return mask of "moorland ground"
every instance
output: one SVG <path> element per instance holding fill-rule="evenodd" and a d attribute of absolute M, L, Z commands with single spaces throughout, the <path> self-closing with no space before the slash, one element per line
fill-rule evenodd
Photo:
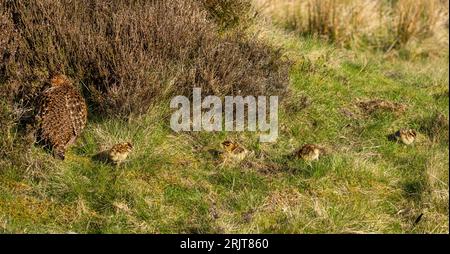
<path fill-rule="evenodd" d="M 370 43 L 358 47 L 351 45 L 355 40 L 336 43 L 336 37 L 318 36 L 280 18 L 280 10 L 270 5 L 259 18 L 243 30 L 252 37 L 282 51 L 282 59 L 290 62 L 288 92 L 280 103 L 280 134 L 276 143 L 259 143 L 259 132 L 232 133 L 226 132 L 174 133 L 170 128 L 170 109 L 167 97 L 152 103 L 147 112 L 119 118 L 93 113 L 82 136 L 67 154 L 65 161 L 55 160 L 39 146 L 24 144 L 20 123 L 10 120 L 7 101 L 3 103 L 2 152 L 0 175 L 0 232 L 11 233 L 323 233 L 449 233 L 448 205 L 449 149 L 448 145 L 449 86 L 448 46 L 429 49 L 420 43 L 371 48 Z M 220 143 L 227 139 L 236 140 L 254 153 L 239 165 L 220 165 L 212 150 L 220 150 Z M 134 149 L 126 163 L 117 167 L 91 159 L 101 150 L 121 141 L 132 141 Z M 327 148 L 328 153 L 317 162 L 307 163 L 286 156 L 305 143 L 320 144 Z M 419 134 L 417 142 L 412 147 L 389 141 L 388 136 L 401 128 L 414 128 Z M 394 108 L 367 109 L 361 102 L 380 99 L 401 105 L 401 111 Z M 93 99 L 89 101 L 91 111 L 96 111 L 98 102 Z M 0 81 L 5 87 L 8 80 L 5 75 Z M 220 31 L 221 36 L 227 36 L 228 31 Z M 422 221 L 415 223 L 422 213 Z"/>

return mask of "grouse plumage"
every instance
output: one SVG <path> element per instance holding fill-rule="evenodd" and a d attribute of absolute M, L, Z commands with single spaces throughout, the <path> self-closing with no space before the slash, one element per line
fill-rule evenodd
<path fill-rule="evenodd" d="M 113 146 L 109 151 L 108 155 L 110 162 L 111 162 L 116 165 L 119 165 L 126 160 L 129 154 L 132 150 L 134 146 L 129 142 L 125 142 L 127 143 L 120 143 Z"/>
<path fill-rule="evenodd" d="M 417 137 L 417 133 L 415 130 L 409 129 L 401 129 L 394 134 L 395 138 L 400 141 L 404 144 L 406 145 L 410 145 L 414 143 L 415 142 Z"/>
<path fill-rule="evenodd" d="M 224 163 L 230 163 L 228 162 L 234 163 L 238 163 L 242 161 L 249 155 L 249 151 L 240 145 L 236 142 L 229 141 L 225 141 L 221 144 L 224 150 L 224 151 L 221 156 Z"/>
<path fill-rule="evenodd" d="M 294 156 L 299 159 L 303 159 L 304 161 L 308 161 L 308 162 L 312 161 L 319 160 L 320 156 L 324 154 L 325 153 L 325 149 L 324 148 L 317 145 L 312 144 L 308 144 L 306 145 L 305 145 L 296 151 L 294 152 Z"/>
<path fill-rule="evenodd" d="M 80 135 L 86 124 L 87 120 L 87 107 L 84 98 L 77 89 L 73 86 L 71 81 L 64 75 L 55 75 L 50 81 L 50 87 L 43 91 L 40 102 L 40 107 L 37 118 L 39 141 L 44 143 L 47 146 L 52 149 L 54 157 L 59 159 L 64 160 L 66 151 L 69 146 L 73 144 Z"/>

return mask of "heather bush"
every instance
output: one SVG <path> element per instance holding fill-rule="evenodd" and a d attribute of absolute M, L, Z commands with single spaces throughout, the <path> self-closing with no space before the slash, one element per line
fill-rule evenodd
<path fill-rule="evenodd" d="M 34 162 L 30 153 L 26 127 L 32 122 L 37 106 L 38 96 L 52 74 L 61 73 L 68 75 L 83 92 L 88 102 L 91 116 L 126 118 L 133 114 L 144 114 L 152 106 L 174 95 L 190 95 L 193 87 L 202 87 L 204 93 L 222 96 L 230 94 L 283 94 L 287 85 L 289 64 L 281 58 L 281 53 L 257 39 L 246 35 L 244 27 L 237 24 L 247 22 L 250 9 L 247 1 L 145 0 L 120 0 L 116 1 L 100 0 L 59 1 L 43 0 L 18 1 L 0 0 L 0 168 L 30 168 Z M 226 28 L 231 31 L 223 34 Z"/>
<path fill-rule="evenodd" d="M 256 39 L 248 36 L 238 29 L 225 35 L 218 33 L 224 23 L 210 18 L 240 15 L 236 10 L 246 12 L 237 2 L 229 6 L 221 3 L 226 1 L 182 1 L 178 0 L 158 1 L 110 1 L 102 0 L 58 1 L 42 0 L 20 1 L 3 1 L 1 15 L 2 32 L 7 36 L 2 36 L 0 74 L 4 84 L 19 84 L 11 93 L 15 102 L 33 110 L 36 97 L 50 75 L 61 72 L 74 79 L 83 91 L 90 104 L 91 112 L 106 116 L 125 116 L 144 113 L 153 105 L 165 97 L 180 94 L 190 95 L 193 86 L 201 86 L 206 93 L 225 95 L 239 92 L 243 94 L 282 94 L 287 84 L 288 64 L 282 59 L 280 53 Z"/>
<path fill-rule="evenodd" d="M 209 17 L 213 19 L 219 26 L 220 29 L 225 29 L 234 28 L 238 26 L 244 26 L 249 25 L 257 13 L 252 9 L 252 5 L 251 0 L 225 0 L 227 1 L 219 0 L 201 0 L 202 4 L 206 8 Z"/>

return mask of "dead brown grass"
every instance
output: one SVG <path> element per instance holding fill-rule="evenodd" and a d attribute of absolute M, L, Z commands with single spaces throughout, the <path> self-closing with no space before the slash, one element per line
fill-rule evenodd
<path fill-rule="evenodd" d="M 448 0 L 409 0 L 387 1 L 355 0 L 318 0 L 296 1 L 282 0 L 278 1 L 272 0 L 256 0 L 263 6 L 268 7 L 267 11 L 277 22 L 302 35 L 322 38 L 342 46 L 361 46 L 379 49 L 388 52 L 401 49 L 407 49 L 415 52 L 424 47 L 429 51 L 439 52 L 442 47 L 448 46 Z M 436 44 L 432 48 L 430 44 Z"/>
<path fill-rule="evenodd" d="M 387 100 L 379 99 L 372 99 L 374 100 L 359 101 L 355 104 L 365 113 L 368 114 L 372 114 L 376 112 L 383 111 L 393 112 L 397 113 L 401 113 L 405 111 L 407 107 L 406 105 L 399 103 L 392 102 Z"/>
<path fill-rule="evenodd" d="M 449 144 L 449 119 L 444 114 L 439 112 L 435 112 L 434 114 L 429 117 L 423 119 L 419 122 L 420 126 L 420 130 L 428 136 L 434 143 L 438 143 Z"/>
<path fill-rule="evenodd" d="M 208 11 L 210 17 L 219 25 L 221 29 L 225 29 L 234 28 L 239 26 L 243 27 L 247 26 L 251 24 L 252 20 L 257 14 L 253 8 L 251 0 L 229 0 L 225 1 L 221 0 L 202 0 L 200 1 L 203 5 Z"/>
<path fill-rule="evenodd" d="M 441 8 L 442 10 L 441 2 L 444 3 L 444 1 L 404 0 L 400 0 L 394 7 L 395 18 L 394 19 L 394 29 L 397 39 L 397 44 L 403 45 L 415 38 L 426 38 L 432 36 L 441 18 Z"/>

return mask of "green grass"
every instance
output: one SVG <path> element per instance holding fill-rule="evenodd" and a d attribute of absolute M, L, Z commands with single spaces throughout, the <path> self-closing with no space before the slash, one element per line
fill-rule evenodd
<path fill-rule="evenodd" d="M 17 233 L 318 233 L 448 233 L 448 168 L 449 164 L 448 125 L 437 128 L 442 133 L 426 132 L 435 125 L 435 114 L 440 113 L 448 119 L 448 57 L 408 60 L 397 58 L 386 58 L 380 54 L 339 49 L 315 40 L 295 37 L 273 28 L 264 34 L 265 39 L 286 48 L 286 54 L 294 63 L 291 73 L 291 87 L 295 94 L 306 96 L 311 103 L 308 107 L 291 110 L 283 106 L 280 111 L 281 130 L 278 142 L 273 144 L 259 144 L 257 133 L 173 133 L 169 127 L 169 106 L 166 102 L 153 108 L 147 115 L 124 122 L 113 120 L 92 119 L 82 137 L 69 152 L 65 162 L 55 161 L 39 147 L 33 148 L 28 169 L 4 168 L 0 174 L 0 232 Z M 255 152 L 255 158 L 236 166 L 219 167 L 216 158 L 207 151 L 218 148 L 223 139 L 235 139 Z M 117 168 L 91 159 L 102 148 L 120 141 L 133 141 L 135 149 L 127 163 Z M 323 144 L 331 152 L 321 160 L 310 165 L 303 162 L 290 160 L 285 156 L 304 143 Z M 381 112 L 368 114 L 355 106 L 358 98 L 362 100 L 379 98 L 408 105 L 405 113 Z M 414 146 L 408 147 L 389 141 L 386 136 L 403 127 L 409 127 L 420 130 L 419 140 Z M 284 105 L 297 105 L 297 97 L 291 97 Z M 425 217 L 418 225 L 413 226 L 414 221 L 423 212 Z M 342 110 L 352 112 L 352 116 L 343 115 Z"/>

